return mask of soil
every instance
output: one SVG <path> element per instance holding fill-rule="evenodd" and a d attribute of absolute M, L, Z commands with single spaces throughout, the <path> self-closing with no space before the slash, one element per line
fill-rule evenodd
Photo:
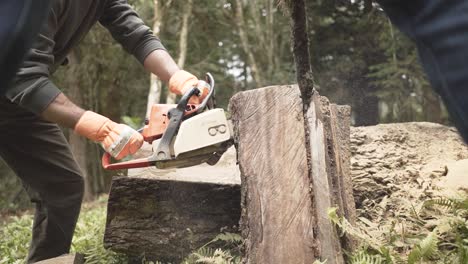
<path fill-rule="evenodd" d="M 377 229 L 384 229 L 395 224 L 395 222 L 404 222 L 406 218 L 411 212 L 419 209 L 424 201 L 441 195 L 452 197 L 468 190 L 468 149 L 454 128 L 432 123 L 420 122 L 414 123 L 381 124 L 376 126 L 351 128 L 351 171 L 359 225 L 363 228 L 375 227 Z"/>

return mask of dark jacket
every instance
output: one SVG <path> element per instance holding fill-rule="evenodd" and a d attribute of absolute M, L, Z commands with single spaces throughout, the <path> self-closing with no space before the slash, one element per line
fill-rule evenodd
<path fill-rule="evenodd" d="M 53 0 L 47 21 L 25 59 L 23 65 L 17 73 L 15 82 L 6 92 L 6 98 L 37 114 L 41 113 L 55 98 L 61 92 L 51 81 L 49 77 L 66 59 L 67 54 L 81 41 L 97 21 L 109 30 L 115 40 L 119 42 L 127 52 L 134 55 L 142 64 L 148 54 L 155 50 L 164 48 L 158 38 L 154 36 L 150 28 L 146 26 L 137 14 L 125 0 Z"/>

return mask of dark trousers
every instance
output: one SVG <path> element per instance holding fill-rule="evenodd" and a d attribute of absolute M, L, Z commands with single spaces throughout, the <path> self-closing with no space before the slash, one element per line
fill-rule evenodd
<path fill-rule="evenodd" d="M 0 97 L 0 155 L 22 181 L 36 207 L 31 242 L 28 259 L 28 263 L 33 263 L 37 261 L 58 256 L 69 252 L 75 226 L 80 210 L 84 189 L 84 181 L 79 168 L 73 157 L 68 144 L 63 134 L 57 125 L 42 120 L 35 115 Z"/>
<path fill-rule="evenodd" d="M 394 24 L 416 42 L 421 61 L 433 88 L 442 98 L 453 122 L 466 142 L 468 142 L 468 1 L 460 0 L 380 0 L 379 2 Z"/>

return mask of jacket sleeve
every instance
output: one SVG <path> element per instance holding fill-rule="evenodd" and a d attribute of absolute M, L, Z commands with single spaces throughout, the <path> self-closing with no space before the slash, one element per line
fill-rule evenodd
<path fill-rule="evenodd" d="M 106 6 L 99 21 L 104 26 L 109 30 L 115 40 L 119 42 L 127 52 L 134 55 L 142 64 L 147 56 L 153 51 L 159 49 L 165 49 L 160 40 L 156 37 L 148 26 L 146 26 L 142 20 L 134 10 L 127 2 L 126 0 L 107 0 Z"/>
<path fill-rule="evenodd" d="M 51 9 L 47 19 L 47 23 L 43 25 L 31 48 L 28 52 L 22 65 L 17 73 L 13 84 L 6 90 L 5 95 L 9 100 L 37 114 L 42 113 L 47 107 L 61 92 L 49 79 L 50 74 L 50 70 L 53 66 L 54 62 L 54 58 L 53 51 L 55 44 L 53 40 L 56 32 L 57 24 L 56 16 Z"/>

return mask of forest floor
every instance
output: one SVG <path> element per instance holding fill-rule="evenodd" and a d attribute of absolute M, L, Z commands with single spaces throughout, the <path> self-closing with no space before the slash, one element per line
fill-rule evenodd
<path fill-rule="evenodd" d="M 364 217 L 374 223 L 385 225 L 392 221 L 394 217 L 398 217 L 402 209 L 408 206 L 414 206 L 424 201 L 441 195 L 446 196 L 459 195 L 463 190 L 468 191 L 468 148 L 463 142 L 454 128 L 443 126 L 438 124 L 418 122 L 414 123 L 383 124 L 369 127 L 356 127 L 351 129 L 351 171 L 353 182 L 356 205 L 360 217 Z"/>
<path fill-rule="evenodd" d="M 440 214 L 436 213 L 429 214 L 423 210 L 425 202 L 442 197 L 444 198 L 466 199 L 468 192 L 468 148 L 453 128 L 431 123 L 418 122 L 414 123 L 383 124 L 369 127 L 355 127 L 351 129 L 351 169 L 358 219 L 357 223 L 360 230 L 365 230 L 369 237 L 388 243 L 390 234 L 397 234 L 401 237 L 409 238 L 428 234 L 444 220 L 444 213 Z M 404 243 L 405 239 L 394 242 L 395 250 L 404 255 L 408 255 L 411 247 Z"/>
<path fill-rule="evenodd" d="M 468 148 L 463 142 L 454 128 L 432 123 L 410 123 L 384 124 L 375 126 L 351 128 L 351 174 L 353 182 L 358 220 L 357 225 L 358 232 L 362 232 L 371 244 L 376 241 L 381 245 L 387 246 L 391 244 L 391 250 L 404 258 L 409 255 L 415 244 L 416 238 L 420 241 L 437 227 L 441 230 L 440 234 L 446 237 L 450 227 L 446 228 L 446 235 L 440 227 L 445 213 L 423 212 L 424 203 L 439 197 L 466 199 L 468 192 Z M 97 208 L 100 212 L 99 219 L 93 213 L 92 218 L 94 222 L 99 223 L 96 228 L 102 231 L 105 218 L 105 204 L 106 196 L 97 202 L 85 205 L 84 212 Z M 231 171 L 235 171 L 235 151 L 231 148 L 216 167 L 220 169 L 227 168 Z M 197 167 L 197 173 L 212 172 L 213 167 L 202 165 Z M 8 213 L 9 217 L 0 217 L 4 225 L 12 215 Z M 30 222 L 26 222 L 25 233 L 29 233 Z M 28 215 L 31 211 L 25 211 L 14 215 Z M 237 172 L 225 177 L 238 178 Z M 27 245 L 28 237 L 22 238 Z M 97 243 L 101 243 L 102 238 L 97 238 Z M 447 222 L 454 220 L 450 218 Z"/>

